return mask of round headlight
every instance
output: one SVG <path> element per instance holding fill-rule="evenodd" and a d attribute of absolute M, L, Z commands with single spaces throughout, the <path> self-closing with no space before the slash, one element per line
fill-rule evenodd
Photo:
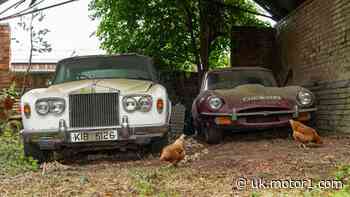
<path fill-rule="evenodd" d="M 303 106 L 303 107 L 312 105 L 314 100 L 313 94 L 310 92 L 306 90 L 302 90 L 298 92 L 297 96 L 297 100 L 299 104 L 299 105 Z"/>
<path fill-rule="evenodd" d="M 49 110 L 50 110 L 50 106 L 48 102 L 49 101 L 38 101 L 35 106 L 36 112 L 40 115 L 44 115 L 48 114 Z"/>
<path fill-rule="evenodd" d="M 131 97 L 126 97 L 123 99 L 123 103 L 124 109 L 128 112 L 132 112 L 136 110 L 137 108 L 138 103 L 137 102 L 135 98 Z"/>
<path fill-rule="evenodd" d="M 144 96 L 140 97 L 140 98 L 138 102 L 140 109 L 140 111 L 145 112 L 147 112 L 151 110 L 152 104 L 153 100 L 152 102 L 152 97 L 150 96 Z"/>
<path fill-rule="evenodd" d="M 57 114 L 60 114 L 64 112 L 65 108 L 65 101 L 63 100 L 53 100 L 50 104 L 50 112 Z"/>
<path fill-rule="evenodd" d="M 220 109 L 222 107 L 223 103 L 222 99 L 218 97 L 214 96 L 211 96 L 210 98 L 209 96 L 208 103 L 211 109 L 216 110 Z"/>

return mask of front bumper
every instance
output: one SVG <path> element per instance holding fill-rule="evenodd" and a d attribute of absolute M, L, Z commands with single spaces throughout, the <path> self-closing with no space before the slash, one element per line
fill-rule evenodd
<path fill-rule="evenodd" d="M 169 130 L 169 124 L 157 126 L 148 125 L 141 127 L 131 127 L 127 124 L 123 124 L 117 127 L 84 128 L 67 128 L 64 121 L 62 119 L 57 130 L 25 130 L 25 129 L 21 131 L 21 136 L 24 142 L 28 143 L 37 144 L 41 150 L 58 150 L 64 147 L 91 147 L 91 149 L 97 149 L 98 146 L 104 147 L 108 146 L 121 147 L 127 144 L 145 145 L 151 142 L 151 140 L 159 138 L 164 136 Z M 118 139 L 111 141 L 78 142 L 71 142 L 70 132 L 74 132 L 81 131 L 87 132 L 92 131 L 106 130 L 109 129 L 117 129 L 118 133 Z"/>
<path fill-rule="evenodd" d="M 317 111 L 317 108 L 309 108 L 301 109 L 296 105 L 293 110 L 268 111 L 264 111 L 244 113 L 240 113 L 233 109 L 231 113 L 225 113 L 205 112 L 201 113 L 201 115 L 208 118 L 213 120 L 217 117 L 230 117 L 231 124 L 223 125 L 216 125 L 220 127 L 235 128 L 262 128 L 281 127 L 289 125 L 289 120 L 293 118 L 294 119 L 300 119 L 305 117 L 305 114 L 309 116 L 308 119 L 310 119 L 313 112 Z M 270 121 L 264 122 L 247 122 L 247 119 L 251 117 L 271 117 L 273 116 L 278 117 L 278 120 L 269 122 Z"/>

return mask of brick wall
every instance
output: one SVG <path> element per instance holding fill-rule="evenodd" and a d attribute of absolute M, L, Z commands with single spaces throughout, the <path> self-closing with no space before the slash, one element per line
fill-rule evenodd
<path fill-rule="evenodd" d="M 275 28 L 251 27 L 233 27 L 231 33 L 231 66 L 259 66 L 274 69 L 273 65 L 277 65 L 278 61 L 278 58 L 276 58 L 275 35 Z"/>
<path fill-rule="evenodd" d="M 10 57 L 10 30 L 9 25 L 5 24 L 0 24 L 0 88 L 7 87 L 9 84 L 11 78 L 8 73 L 9 69 Z"/>
<path fill-rule="evenodd" d="M 350 3 L 347 1 L 335 0 L 307 0 L 303 4 L 287 17 L 278 23 L 276 28 L 277 32 L 276 39 L 281 59 L 280 66 L 277 71 L 280 81 L 284 81 L 288 84 L 294 84 L 307 86 L 313 90 L 317 97 L 317 102 L 319 110 L 317 114 L 317 127 L 322 130 L 350 132 L 350 45 Z"/>

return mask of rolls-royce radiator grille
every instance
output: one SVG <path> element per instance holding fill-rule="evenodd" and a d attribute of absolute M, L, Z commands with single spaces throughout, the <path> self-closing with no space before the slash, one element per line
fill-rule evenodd
<path fill-rule="evenodd" d="M 97 93 L 95 94 L 74 94 L 69 96 L 69 109 L 70 123 L 70 127 L 76 128 L 91 127 L 112 126 L 119 125 L 119 93 Z"/>

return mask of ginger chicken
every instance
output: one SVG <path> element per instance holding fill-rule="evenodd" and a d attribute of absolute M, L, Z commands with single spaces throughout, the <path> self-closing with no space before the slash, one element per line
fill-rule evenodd
<path fill-rule="evenodd" d="M 321 144 L 324 142 L 322 142 L 320 137 L 316 131 L 316 130 L 305 125 L 298 121 L 292 120 L 290 120 L 290 122 L 293 132 L 293 136 L 294 140 L 300 143 L 305 149 L 305 144 L 308 144 L 309 142 L 313 142 L 317 144 Z"/>
<path fill-rule="evenodd" d="M 162 150 L 160 158 L 160 161 L 167 162 L 168 162 L 173 165 L 176 166 L 178 163 L 179 162 L 184 159 L 185 155 L 185 148 L 184 146 L 185 136 L 183 133 L 175 142 L 167 146 Z"/>

